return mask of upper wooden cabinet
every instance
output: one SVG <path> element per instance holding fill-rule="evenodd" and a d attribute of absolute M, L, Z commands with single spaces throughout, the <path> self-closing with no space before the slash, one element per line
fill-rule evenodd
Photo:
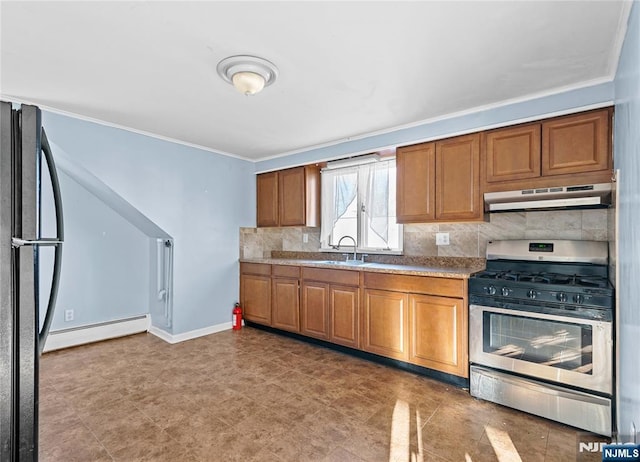
<path fill-rule="evenodd" d="M 397 179 L 396 204 L 397 222 L 404 223 L 434 221 L 435 215 L 435 143 L 424 143 L 422 144 L 398 148 L 396 152 L 396 171 Z"/>
<path fill-rule="evenodd" d="M 610 126 L 611 111 L 607 109 L 558 118 L 542 123 L 542 175 L 552 175 L 571 174 L 611 169 L 611 160 L 610 141 L 611 137 Z"/>
<path fill-rule="evenodd" d="M 396 153 L 397 175 L 397 222 L 402 223 L 443 221 L 448 222 L 482 220 L 483 216 L 480 189 L 480 133 L 447 139 L 436 142 L 398 148 Z"/>
<path fill-rule="evenodd" d="M 541 172 L 540 148 L 541 144 L 541 124 L 530 124 L 487 132 L 485 136 L 485 142 L 486 156 L 485 160 L 486 170 L 486 181 L 490 183 L 504 181 L 539 177 Z"/>
<path fill-rule="evenodd" d="M 267 173 L 257 175 L 256 183 L 257 197 L 257 227 L 288 226 L 308 226 L 312 227 L 319 226 L 320 220 L 320 171 L 318 166 L 305 166 Z"/>
<path fill-rule="evenodd" d="M 612 165 L 611 144 L 611 128 L 612 108 L 605 108 L 528 124 L 488 131 L 483 134 L 483 188 L 484 192 L 541 187 L 563 186 L 610 181 Z"/>
<path fill-rule="evenodd" d="M 270 172 L 257 175 L 256 179 L 257 201 L 257 226 L 261 227 L 278 226 L 279 221 L 278 212 L 278 172 Z"/>
<path fill-rule="evenodd" d="M 483 211 L 480 190 L 480 133 L 462 136 L 436 142 L 436 221 L 468 221 L 479 220 L 483 218 Z"/>

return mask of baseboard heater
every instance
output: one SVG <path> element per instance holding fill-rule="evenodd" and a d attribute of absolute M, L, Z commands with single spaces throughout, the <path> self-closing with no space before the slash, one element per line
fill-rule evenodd
<path fill-rule="evenodd" d="M 129 318 L 110 321 L 55 331 L 51 331 L 48 336 L 45 345 L 44 352 L 52 351 L 56 350 L 110 339 L 148 331 L 150 323 L 149 316 L 147 314 Z"/>

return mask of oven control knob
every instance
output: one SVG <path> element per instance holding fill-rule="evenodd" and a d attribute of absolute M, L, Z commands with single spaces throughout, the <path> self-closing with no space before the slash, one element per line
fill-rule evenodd
<path fill-rule="evenodd" d="M 561 292 L 556 295 L 556 299 L 561 302 L 566 302 L 567 300 L 567 295 L 564 293 Z"/>
<path fill-rule="evenodd" d="M 508 296 L 510 292 L 510 289 L 506 287 L 502 287 L 501 292 L 502 295 L 504 296 Z"/>
<path fill-rule="evenodd" d="M 584 295 L 580 294 L 577 294 L 573 296 L 573 302 L 577 304 L 581 304 L 584 303 Z"/>
<path fill-rule="evenodd" d="M 533 289 L 529 289 L 527 293 L 527 296 L 532 299 L 535 299 L 537 294 L 535 290 Z"/>
<path fill-rule="evenodd" d="M 489 295 L 495 295 L 496 293 L 496 288 L 494 286 L 490 285 L 491 286 L 486 287 L 486 293 Z"/>

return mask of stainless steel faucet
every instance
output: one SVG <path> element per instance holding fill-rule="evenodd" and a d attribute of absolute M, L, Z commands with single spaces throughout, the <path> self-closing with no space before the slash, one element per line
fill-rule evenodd
<path fill-rule="evenodd" d="M 352 236 L 346 235 L 340 238 L 337 245 L 336 244 L 336 249 L 340 249 L 341 242 L 345 239 L 347 238 L 352 240 L 353 244 L 353 261 L 357 261 L 357 246 L 356 241 Z M 348 256 L 347 259 L 348 261 Z"/>

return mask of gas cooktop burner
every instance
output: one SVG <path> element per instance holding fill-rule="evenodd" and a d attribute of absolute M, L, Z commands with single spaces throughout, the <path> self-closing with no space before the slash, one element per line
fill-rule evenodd
<path fill-rule="evenodd" d="M 604 288 L 608 287 L 608 279 L 598 276 L 591 276 L 542 272 L 538 272 L 508 271 L 486 271 L 476 274 L 474 277 L 485 279 L 492 279 L 508 281 L 548 284 Z"/>
<path fill-rule="evenodd" d="M 487 265 L 485 270 L 471 276 L 468 285 L 470 304 L 516 310 L 552 314 L 560 313 L 564 316 L 592 319 L 609 320 L 613 319 L 614 290 L 608 279 L 608 244 L 604 242 L 580 241 L 538 241 L 515 240 L 511 241 L 491 241 L 487 243 Z"/>

